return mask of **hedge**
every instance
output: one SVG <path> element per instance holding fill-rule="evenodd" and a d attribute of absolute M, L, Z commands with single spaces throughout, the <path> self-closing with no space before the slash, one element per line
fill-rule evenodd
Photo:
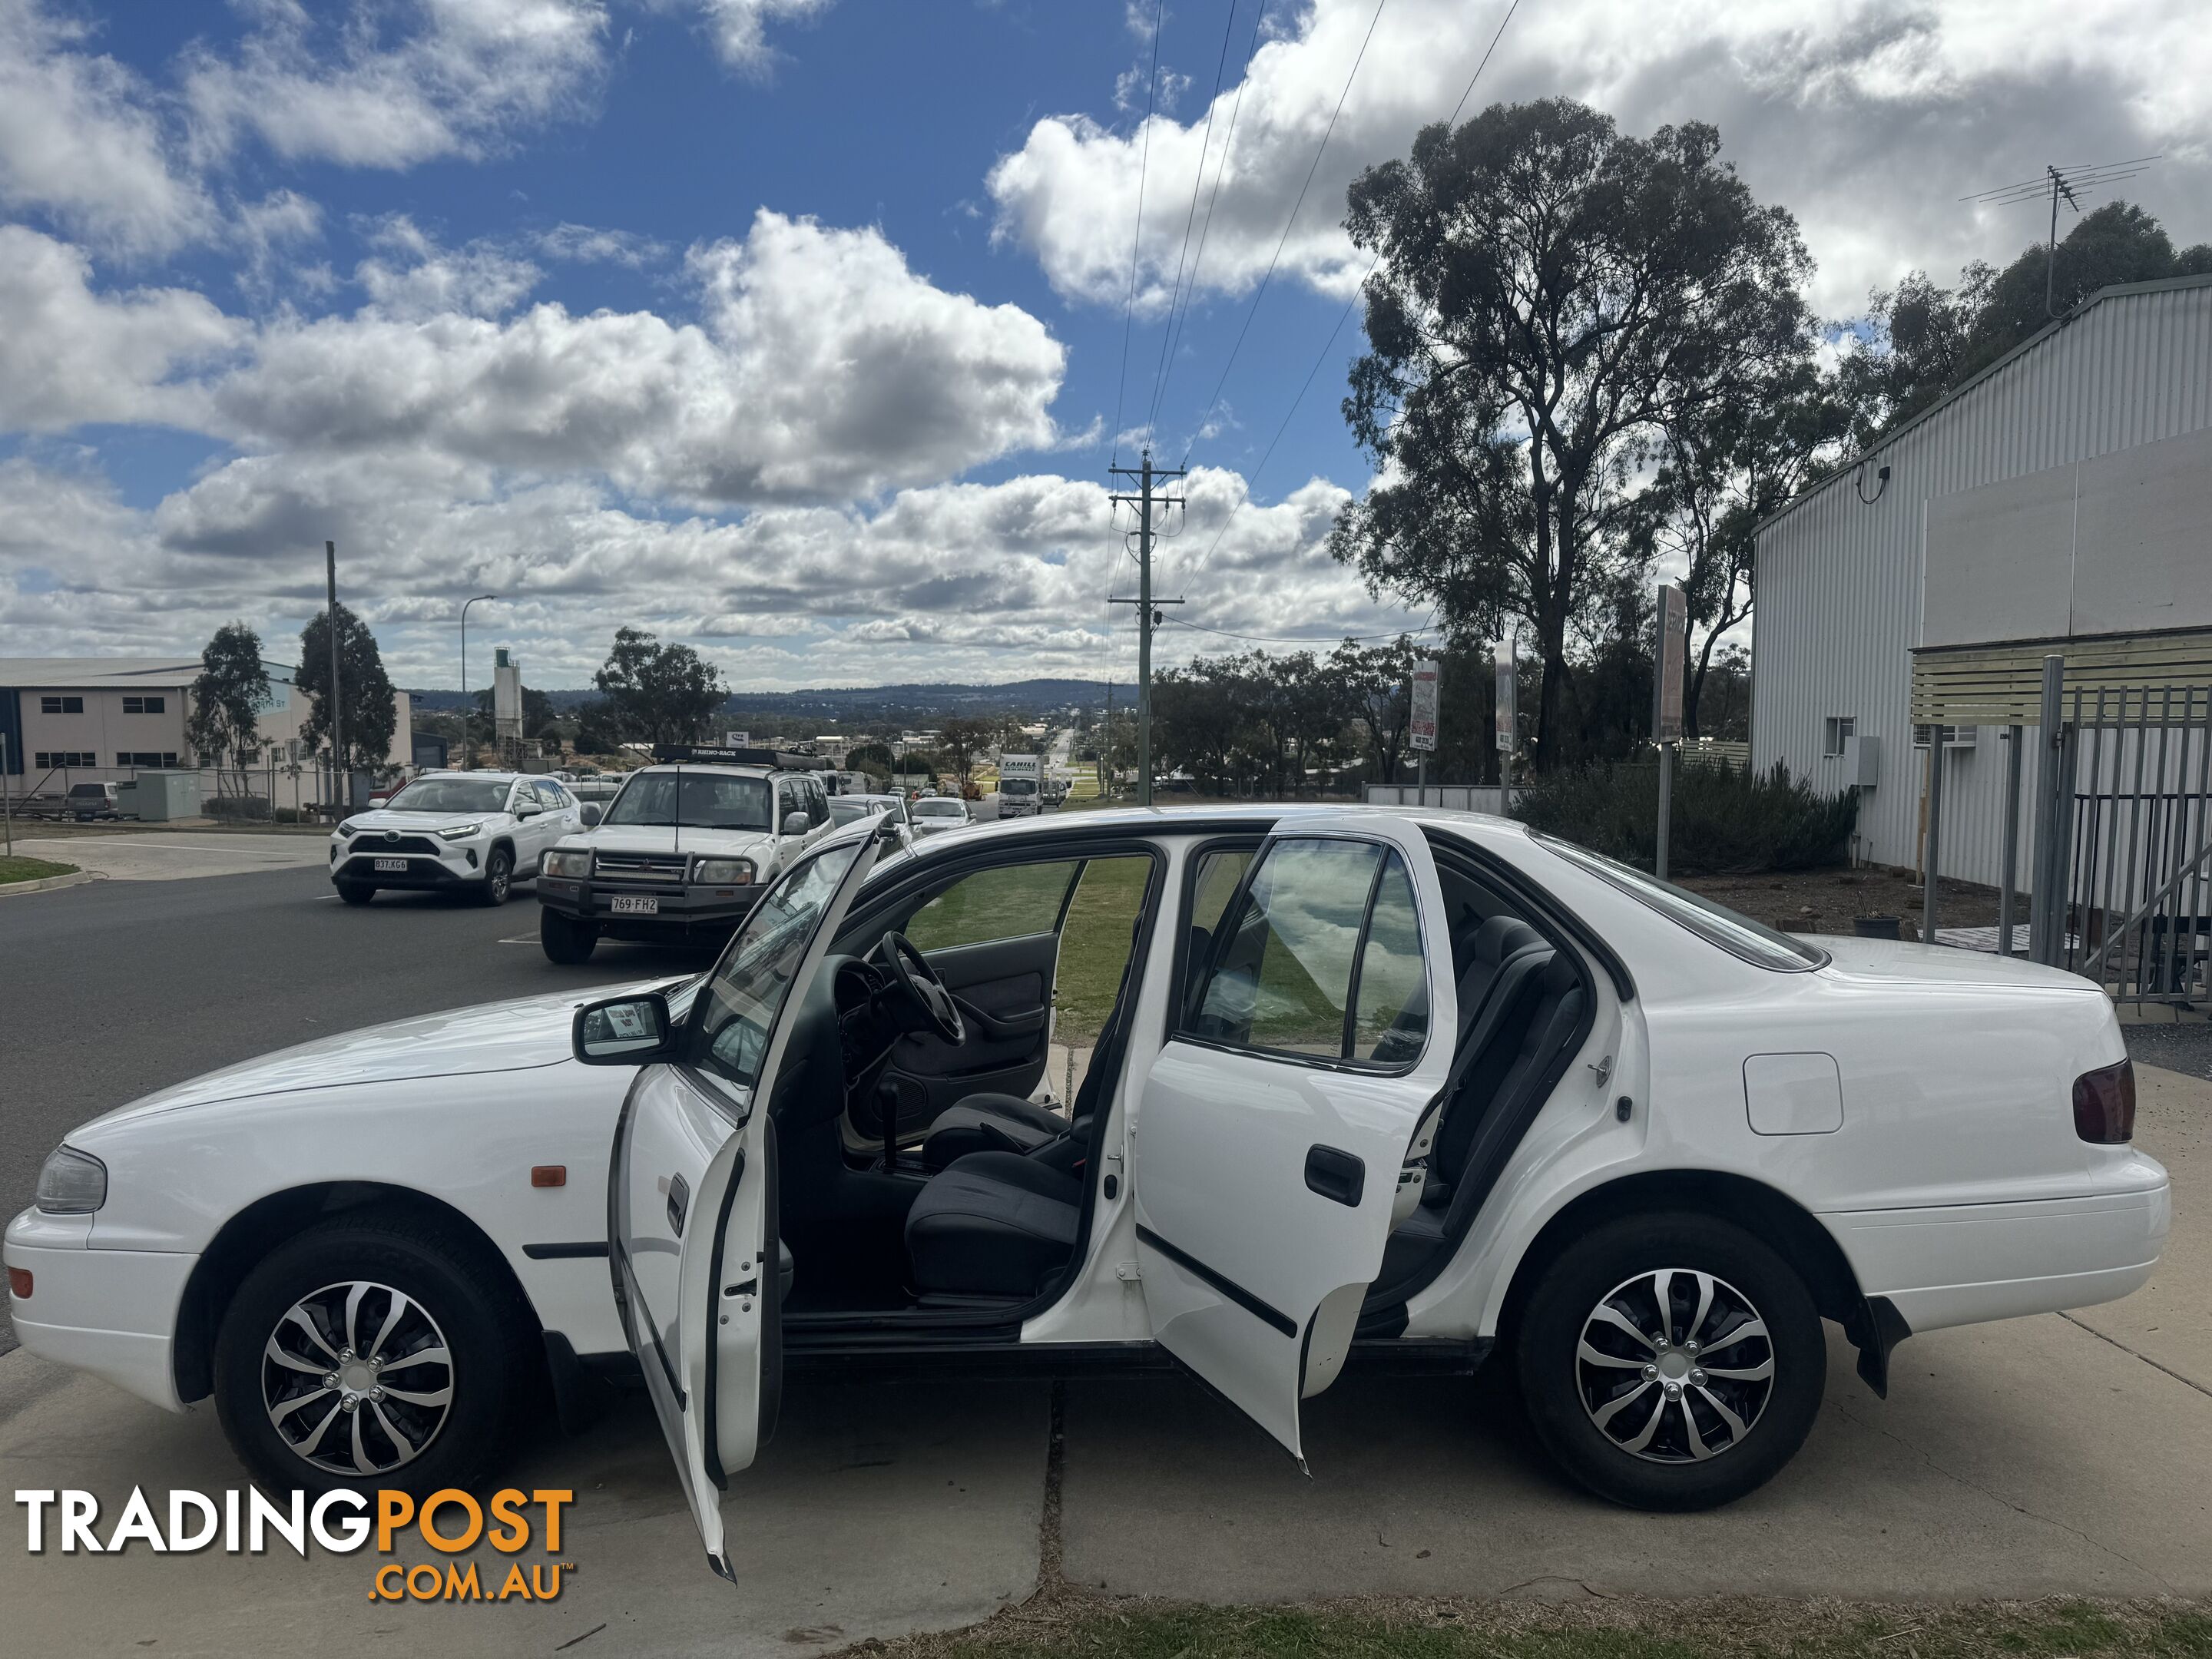
<path fill-rule="evenodd" d="M 1722 874 L 1818 867 L 1844 862 L 1856 821 L 1857 798 L 1851 790 L 1825 797 L 1779 763 L 1765 775 L 1723 764 L 1677 766 L 1674 774 L 1669 874 Z M 1537 829 L 1648 871 L 1656 866 L 1658 766 L 1654 763 L 1600 763 L 1541 775 L 1517 794 L 1516 815 Z"/>

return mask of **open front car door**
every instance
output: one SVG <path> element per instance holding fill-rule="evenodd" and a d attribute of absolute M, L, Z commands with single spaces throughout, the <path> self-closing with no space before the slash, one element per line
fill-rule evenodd
<path fill-rule="evenodd" d="M 731 1577 L 720 1504 L 731 1476 L 747 1468 L 774 1428 L 781 1382 L 781 1315 L 784 1261 L 778 1232 L 775 1141 L 769 1109 L 796 1011 L 855 890 L 890 836 L 880 818 L 831 839 L 793 866 L 759 902 L 697 994 L 684 1026 L 672 1030 L 658 998 L 633 996 L 581 1008 L 576 1018 L 575 1051 L 586 1064 L 644 1064 L 618 1120 L 609 1176 L 610 1255 L 616 1299 L 714 1571 Z"/>
<path fill-rule="evenodd" d="M 1141 1281 L 1155 1339 L 1303 1461 L 1298 1402 L 1330 1385 L 1345 1360 L 1365 1291 L 1380 1273 L 1402 1170 L 1450 1069 L 1457 1015 L 1444 901 L 1427 842 L 1413 823 L 1368 813 L 1302 817 L 1267 838 L 1191 976 L 1187 1001 L 1146 1079 L 1136 1114 L 1133 1175 Z"/>

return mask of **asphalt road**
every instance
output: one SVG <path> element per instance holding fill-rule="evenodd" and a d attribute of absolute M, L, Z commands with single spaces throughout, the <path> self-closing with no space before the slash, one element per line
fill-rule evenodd
<path fill-rule="evenodd" d="M 584 968 L 556 968 L 537 945 L 538 904 L 526 884 L 507 906 L 489 909 L 441 895 L 382 894 L 365 910 L 338 902 L 319 866 L 172 880 L 104 881 L 46 892 L 0 897 L 0 1218 L 30 1203 L 41 1162 L 73 1126 L 147 1093 L 222 1066 L 323 1036 L 436 1010 L 558 988 L 688 971 L 704 958 L 636 945 L 604 945 Z M 15 1346 L 12 1326 L 0 1307 L 0 1354 Z"/>

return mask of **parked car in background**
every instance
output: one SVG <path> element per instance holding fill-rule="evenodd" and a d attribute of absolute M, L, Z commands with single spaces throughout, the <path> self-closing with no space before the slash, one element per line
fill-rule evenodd
<path fill-rule="evenodd" d="M 968 827 L 973 820 L 968 803 L 956 796 L 926 795 L 910 806 L 913 831 L 918 836 L 927 836 Z"/>
<path fill-rule="evenodd" d="M 80 822 L 84 821 L 120 818 L 118 785 L 113 782 L 79 782 L 70 786 L 62 803 L 61 815 Z"/>
<path fill-rule="evenodd" d="M 771 1426 L 784 1356 L 1087 1377 L 1183 1364 L 1301 1458 L 1303 1408 L 1351 1365 L 1437 1374 L 1511 1366 L 1537 1443 L 1591 1492 L 1648 1510 L 1705 1508 L 1753 1491 L 1816 1432 L 1829 1367 L 1823 1319 L 1840 1324 L 1875 1394 L 1913 1380 L 1890 1357 L 1911 1334 L 2124 1297 L 2151 1276 L 2172 1217 L 2167 1172 L 2132 1144 L 2133 1079 L 2112 1004 L 2077 975 L 1938 946 L 1784 935 L 1522 825 L 1463 813 L 1249 805 L 1032 818 L 906 849 L 871 819 L 793 859 L 708 975 L 459 1009 L 322 1040 L 161 1091 L 71 1131 L 4 1238 L 13 1318 L 23 1347 L 174 1411 L 207 1396 L 252 1476 L 270 1489 L 474 1486 L 532 1419 L 515 1404 L 547 1385 L 566 1414 L 610 1373 L 643 1378 L 711 1557 L 728 1573 L 720 1505 Z M 1082 1085 L 1060 1110 L 1037 1103 L 1064 980 L 1114 988 Z M 1127 895 L 1110 926 L 1076 939 L 1077 890 Z M 1442 1395 L 1429 1431 L 1446 1463 L 1464 1407 Z"/>
<path fill-rule="evenodd" d="M 830 798 L 830 812 L 833 826 L 842 827 L 877 814 L 889 814 L 898 823 L 911 828 L 912 820 L 908 804 L 902 796 L 893 793 L 851 793 Z"/>
<path fill-rule="evenodd" d="M 556 781 L 507 772 L 428 772 L 408 782 L 381 806 L 352 815 L 340 823 L 330 838 L 330 876 L 337 895 L 349 905 L 368 904 L 380 890 L 460 891 L 491 906 L 506 902 L 513 881 L 538 875 L 545 853 L 562 837 L 597 821 L 598 808 L 585 808 Z"/>
<path fill-rule="evenodd" d="M 549 960 L 570 966 L 588 960 L 600 939 L 719 945 L 750 912 L 760 891 L 830 827 L 830 800 L 819 774 L 716 761 L 655 764 L 631 774 L 593 831 L 571 838 L 552 850 L 538 886 L 541 945 Z"/>

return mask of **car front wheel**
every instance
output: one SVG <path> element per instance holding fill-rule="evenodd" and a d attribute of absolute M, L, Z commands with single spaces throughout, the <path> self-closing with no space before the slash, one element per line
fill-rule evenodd
<path fill-rule="evenodd" d="M 484 875 L 479 891 L 480 902 L 487 906 L 495 907 L 504 904 L 509 896 L 513 881 L 514 860 L 512 853 L 502 848 L 495 848 L 487 855 Z"/>
<path fill-rule="evenodd" d="M 336 892 L 343 902 L 350 906 L 362 906 L 371 902 L 376 890 L 369 884 L 351 881 L 343 881 L 335 884 Z"/>
<path fill-rule="evenodd" d="M 270 1252 L 239 1286 L 217 1330 L 215 1400 L 225 1433 L 251 1473 L 269 1490 L 400 1487 L 416 1492 L 472 1486 L 505 1449 L 520 1399 L 533 1387 L 530 1315 L 514 1286 L 481 1244 L 436 1222 L 401 1215 L 332 1220 L 296 1236 Z"/>
<path fill-rule="evenodd" d="M 550 961 L 564 965 L 577 965 L 586 962 L 593 952 L 598 933 L 594 925 L 550 909 L 540 909 L 540 934 L 543 951 Z"/>
<path fill-rule="evenodd" d="M 1740 1227 L 1686 1212 L 1626 1218 L 1598 1227 L 1565 1249 L 1541 1271 L 1520 1318 L 1514 1358 L 1522 1395 L 1536 1437 L 1570 1476 L 1601 1498 L 1642 1510 L 1690 1510 L 1724 1504 L 1764 1485 L 1791 1459 L 1809 1433 L 1825 1390 L 1826 1345 L 1818 1309 L 1800 1276 L 1770 1246 Z"/>

